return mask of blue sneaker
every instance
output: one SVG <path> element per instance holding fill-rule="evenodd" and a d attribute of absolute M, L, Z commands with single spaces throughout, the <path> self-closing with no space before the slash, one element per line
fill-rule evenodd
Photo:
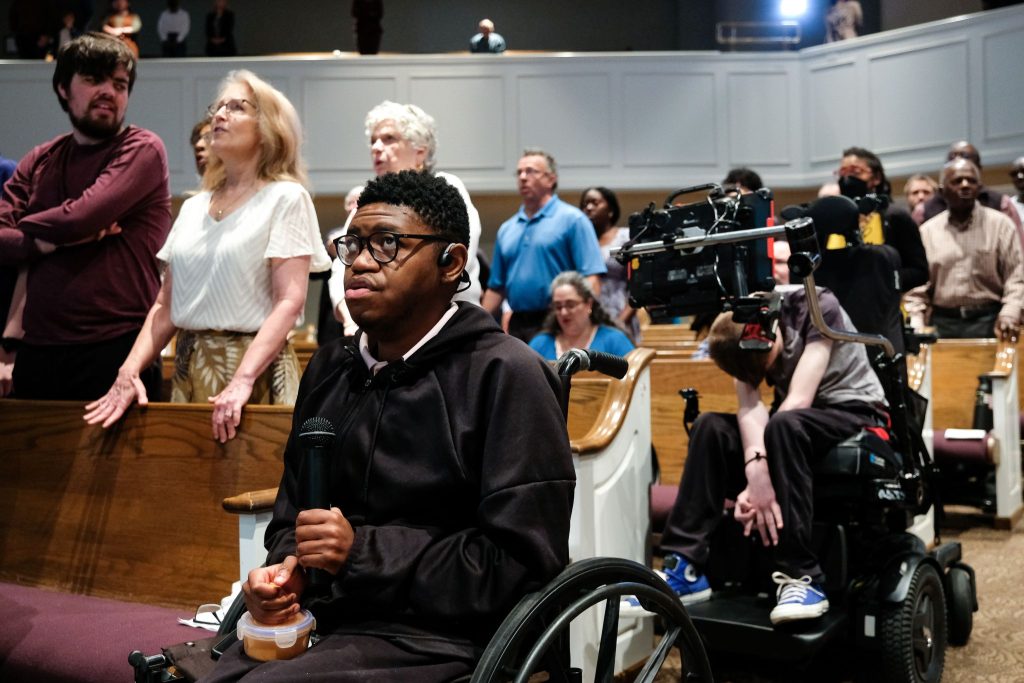
<path fill-rule="evenodd" d="M 698 573 L 696 569 L 690 562 L 680 555 L 670 554 L 665 557 L 663 565 L 664 569 L 655 571 L 679 597 L 681 603 L 685 605 L 706 601 L 710 599 L 712 591 L 705 576 Z M 620 603 L 620 617 L 624 618 L 648 616 L 653 614 L 642 607 L 638 599 L 634 596 L 623 597 Z"/>
<path fill-rule="evenodd" d="M 804 576 L 799 579 L 794 579 L 781 572 L 774 572 L 772 576 L 773 581 L 778 585 L 777 594 L 777 603 L 770 614 L 770 619 L 773 625 L 796 620 L 816 618 L 822 616 L 829 608 L 829 603 L 820 585 L 813 582 L 810 576 Z"/>

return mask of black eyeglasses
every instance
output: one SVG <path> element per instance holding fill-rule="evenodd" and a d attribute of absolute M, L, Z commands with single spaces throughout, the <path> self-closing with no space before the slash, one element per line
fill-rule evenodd
<path fill-rule="evenodd" d="M 435 241 L 450 242 L 450 240 L 440 235 L 424 234 L 406 234 L 390 232 L 376 232 L 365 238 L 355 234 L 346 234 L 336 238 L 334 242 L 339 258 L 345 266 L 351 266 L 365 247 L 368 249 L 373 259 L 379 263 L 384 264 L 392 262 L 396 257 L 400 247 L 400 239 L 407 238 Z"/>

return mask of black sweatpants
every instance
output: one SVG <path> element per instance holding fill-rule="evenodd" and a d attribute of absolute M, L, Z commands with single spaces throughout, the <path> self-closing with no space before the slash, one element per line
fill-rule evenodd
<path fill-rule="evenodd" d="M 769 470 L 777 501 L 782 511 L 783 525 L 775 552 L 775 562 L 780 570 L 794 577 L 808 575 L 818 582 L 824 577 L 811 546 L 813 515 L 813 464 L 837 443 L 866 427 L 879 425 L 883 415 L 867 404 L 853 403 L 827 408 L 811 408 L 774 413 L 770 418 L 764 434 Z M 705 413 L 698 418 L 691 433 L 686 463 L 678 494 L 664 531 L 661 544 L 663 551 L 682 555 L 699 568 L 706 566 L 709 555 L 709 540 L 721 519 L 726 499 L 734 499 L 746 487 L 741 436 L 735 414 Z"/>
<path fill-rule="evenodd" d="M 294 659 L 266 662 L 255 661 L 246 656 L 241 643 L 236 643 L 224 652 L 212 674 L 197 683 L 227 683 L 237 681 L 257 681 L 271 683 L 337 683 L 373 681 L 383 683 L 430 683 L 448 681 L 471 674 L 474 668 L 473 661 L 428 654 L 413 643 L 404 648 L 399 638 L 353 634 L 329 634 L 314 646 Z"/>

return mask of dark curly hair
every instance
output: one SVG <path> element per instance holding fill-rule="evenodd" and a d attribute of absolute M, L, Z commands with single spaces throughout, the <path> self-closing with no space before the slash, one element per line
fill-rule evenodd
<path fill-rule="evenodd" d="M 112 36 L 97 32 L 89 32 L 66 44 L 59 52 L 52 80 L 52 86 L 64 111 L 68 111 L 68 102 L 59 92 L 60 85 L 67 90 L 74 75 L 77 74 L 94 77 L 100 80 L 110 78 L 118 66 L 123 66 L 127 72 L 129 81 L 128 90 L 130 95 L 136 76 L 136 58 L 124 42 Z"/>
<path fill-rule="evenodd" d="M 442 178 L 425 171 L 406 170 L 396 173 L 384 174 L 368 181 L 357 203 L 357 207 L 378 203 L 407 207 L 415 212 L 427 227 L 451 242 L 469 245 L 469 221 L 466 206 L 458 190 Z"/>
<path fill-rule="evenodd" d="M 759 174 L 747 167 L 738 167 L 730 170 L 727 174 L 722 183 L 723 187 L 728 190 L 731 187 L 740 186 L 752 192 L 755 192 L 764 186 Z"/>
<path fill-rule="evenodd" d="M 562 286 L 568 285 L 573 287 L 585 303 L 592 303 L 590 322 L 595 325 L 599 326 L 603 325 L 613 327 L 621 331 L 626 332 L 605 310 L 598 299 L 594 295 L 586 278 L 576 271 L 566 271 L 559 274 L 553 279 L 549 289 L 550 294 L 553 295 L 555 290 Z M 557 336 L 561 331 L 556 314 L 552 309 L 544 319 L 539 332 Z"/>
<path fill-rule="evenodd" d="M 891 195 L 891 186 L 886 176 L 883 165 L 879 157 L 871 151 L 861 147 L 853 146 L 843 150 L 842 157 L 855 156 L 864 162 L 879 181 L 879 185 L 874 190 L 876 194 L 885 195 Z"/>

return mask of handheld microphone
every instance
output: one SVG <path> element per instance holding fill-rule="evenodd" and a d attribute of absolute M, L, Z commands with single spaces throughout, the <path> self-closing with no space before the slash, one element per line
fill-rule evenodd
<path fill-rule="evenodd" d="M 564 352 L 557 362 L 557 374 L 562 375 L 570 375 L 580 371 L 592 370 L 611 376 L 617 379 L 621 379 L 627 374 L 629 367 L 628 362 L 625 358 L 603 352 L 574 348 Z"/>
<path fill-rule="evenodd" d="M 330 509 L 330 470 L 329 449 L 336 437 L 334 428 L 330 421 L 322 417 L 311 417 L 304 421 L 300 428 L 299 440 L 304 454 L 300 480 L 301 489 L 303 493 L 303 509 Z M 332 579 L 331 575 L 324 569 L 312 568 L 307 570 L 307 577 L 311 586 L 318 587 L 329 585 Z"/>

